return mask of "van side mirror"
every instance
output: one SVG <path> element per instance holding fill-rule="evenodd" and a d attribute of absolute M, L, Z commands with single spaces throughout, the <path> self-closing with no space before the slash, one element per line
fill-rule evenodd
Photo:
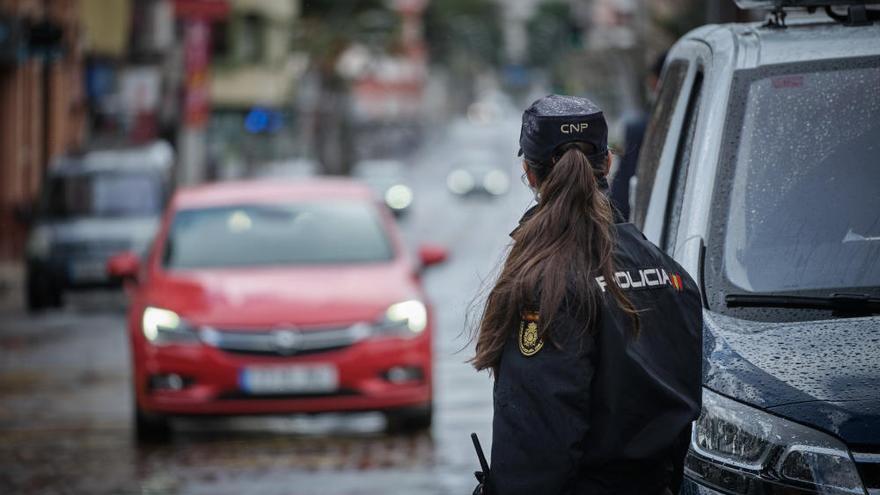
<path fill-rule="evenodd" d="M 128 281 L 136 281 L 140 268 L 140 258 L 134 253 L 130 251 L 126 251 L 113 256 L 108 260 L 106 265 L 107 271 L 111 278 L 120 279 Z"/>

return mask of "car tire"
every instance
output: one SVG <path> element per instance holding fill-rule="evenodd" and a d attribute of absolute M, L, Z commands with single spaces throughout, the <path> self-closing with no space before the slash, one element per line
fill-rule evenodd
<path fill-rule="evenodd" d="M 385 411 L 386 425 L 386 430 L 390 433 L 415 433 L 429 429 L 431 428 L 433 417 L 433 408 L 431 402 L 425 405 L 389 411 Z"/>
<path fill-rule="evenodd" d="M 166 442 L 171 439 L 172 430 L 169 418 L 162 415 L 143 411 L 135 402 L 134 411 L 134 432 L 136 441 L 140 444 L 153 444 Z"/>
<path fill-rule="evenodd" d="M 26 292 L 25 296 L 27 308 L 30 312 L 35 313 L 50 307 L 55 308 L 60 308 L 63 304 L 62 290 L 51 279 L 47 274 L 39 272 L 31 267 L 28 271 L 26 281 Z"/>

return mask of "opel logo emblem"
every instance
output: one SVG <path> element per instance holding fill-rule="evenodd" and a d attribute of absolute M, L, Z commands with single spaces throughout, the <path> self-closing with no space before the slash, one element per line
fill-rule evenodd
<path fill-rule="evenodd" d="M 298 332 L 294 330 L 281 330 L 274 333 L 274 345 L 278 352 L 285 355 L 289 355 L 295 353 L 299 346 L 300 340 L 300 336 Z"/>

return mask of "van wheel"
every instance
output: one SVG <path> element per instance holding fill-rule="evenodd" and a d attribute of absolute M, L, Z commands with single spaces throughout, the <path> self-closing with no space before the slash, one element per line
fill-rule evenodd
<path fill-rule="evenodd" d="M 171 438 L 172 432 L 170 421 L 166 416 L 147 412 L 140 409 L 135 402 L 134 409 L 134 431 L 136 441 L 140 444 L 154 444 L 167 442 Z"/>
<path fill-rule="evenodd" d="M 44 276 L 29 270 L 27 276 L 25 296 L 27 308 L 30 312 L 34 313 L 50 307 L 55 308 L 61 307 L 63 303 L 62 291 L 53 281 Z"/>
<path fill-rule="evenodd" d="M 390 433 L 414 433 L 429 429 L 432 425 L 433 413 L 432 403 L 426 405 L 389 411 L 385 412 L 386 422 L 386 430 Z"/>

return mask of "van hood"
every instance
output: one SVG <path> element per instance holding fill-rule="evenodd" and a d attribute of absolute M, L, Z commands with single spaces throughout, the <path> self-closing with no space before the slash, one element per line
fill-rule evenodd
<path fill-rule="evenodd" d="M 412 272 L 399 263 L 374 264 L 327 267 L 286 267 L 180 271 L 158 275 L 151 283 L 147 298 L 148 304 L 174 310 L 195 324 L 246 329 L 272 327 L 281 325 L 314 326 L 376 320 L 393 303 L 420 297 L 420 292 L 412 277 Z"/>
<path fill-rule="evenodd" d="M 769 323 L 738 319 L 704 310 L 703 381 L 708 388 L 751 405 L 840 436 L 848 443 L 880 445 L 880 369 L 877 365 L 880 354 L 880 317 L 850 318 L 803 322 Z"/>

